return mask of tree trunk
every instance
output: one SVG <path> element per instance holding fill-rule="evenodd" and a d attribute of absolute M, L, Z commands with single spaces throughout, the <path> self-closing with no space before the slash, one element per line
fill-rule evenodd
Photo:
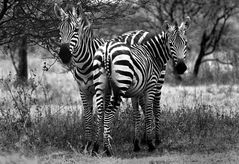
<path fill-rule="evenodd" d="M 23 36 L 21 40 L 20 46 L 19 49 L 18 58 L 19 62 L 17 72 L 17 82 L 23 84 L 25 84 L 27 82 L 28 76 L 28 69 L 27 52 L 27 37 L 25 36 Z"/>
<path fill-rule="evenodd" d="M 204 50 L 201 49 L 199 54 L 196 60 L 194 67 L 193 73 L 194 77 L 197 77 L 198 75 L 201 63 L 202 60 L 205 55 Z"/>
<path fill-rule="evenodd" d="M 209 37 L 206 32 L 205 30 L 202 36 L 202 39 L 200 45 L 200 51 L 195 63 L 193 73 L 194 77 L 197 77 L 199 72 L 200 66 L 202 62 L 203 57 L 207 55 L 205 53 L 207 42 L 209 41 Z"/>

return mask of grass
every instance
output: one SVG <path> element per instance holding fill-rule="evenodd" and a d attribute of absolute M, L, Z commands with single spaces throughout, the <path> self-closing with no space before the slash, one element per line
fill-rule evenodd
<path fill-rule="evenodd" d="M 236 163 L 238 162 L 238 154 L 234 151 L 230 151 L 225 153 L 203 154 L 191 154 L 193 155 L 185 154 L 172 154 L 166 153 L 161 156 L 154 156 L 141 158 L 123 159 L 113 157 L 111 158 L 99 158 L 87 156 L 86 155 L 63 152 L 52 153 L 44 156 L 38 157 L 27 157 L 17 154 L 0 155 L 0 162 L 8 164 L 8 163 L 13 164 L 69 164 L 78 164 L 76 163 L 85 164 L 90 164 L 88 163 L 95 164 L 136 164 L 140 163 L 147 164 L 171 164 L 178 163 L 176 164 L 205 163 Z"/>
<path fill-rule="evenodd" d="M 147 153 L 145 145 L 140 153 L 133 153 L 132 143 L 134 131 L 132 117 L 132 108 L 130 102 L 124 102 L 121 107 L 121 112 L 114 122 L 112 133 L 112 140 L 115 156 L 112 158 L 105 158 L 102 151 L 97 159 L 81 153 L 81 148 L 84 138 L 84 122 L 82 118 L 82 106 L 78 89 L 76 84 L 70 73 L 60 73 L 64 71 L 61 66 L 56 64 L 49 72 L 42 72 L 42 67 L 34 67 L 39 63 L 45 62 L 39 59 L 34 59 L 30 64 L 31 75 L 28 86 L 22 87 L 14 87 L 14 73 L 8 74 L 2 74 L 0 84 L 1 91 L 0 100 L 0 163 L 110 163 L 174 163 L 181 162 L 190 163 L 193 161 L 203 162 L 203 159 L 214 160 L 207 156 L 202 156 L 206 154 L 214 154 L 221 163 L 225 160 L 217 157 L 218 156 L 227 157 L 231 160 L 237 159 L 237 149 L 239 134 L 239 114 L 237 110 L 239 105 L 239 85 L 218 85 L 212 84 L 208 85 L 188 86 L 179 85 L 175 86 L 165 84 L 162 90 L 162 94 L 161 107 L 162 111 L 161 120 L 161 136 L 163 140 L 163 152 Z M 11 69 L 7 67 L 7 61 L 3 61 L 6 67 L 6 71 Z"/>

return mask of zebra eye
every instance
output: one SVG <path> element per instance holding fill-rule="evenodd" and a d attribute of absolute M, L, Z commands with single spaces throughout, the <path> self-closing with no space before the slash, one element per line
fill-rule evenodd
<path fill-rule="evenodd" d="M 169 41 L 169 45 L 173 47 L 173 45 L 174 45 L 172 41 Z"/>
<path fill-rule="evenodd" d="M 185 41 L 185 45 L 188 45 L 188 43 L 186 39 Z"/>

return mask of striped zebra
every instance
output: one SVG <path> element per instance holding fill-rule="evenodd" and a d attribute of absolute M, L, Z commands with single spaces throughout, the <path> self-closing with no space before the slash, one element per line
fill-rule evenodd
<path fill-rule="evenodd" d="M 67 7 L 66 11 L 65 11 L 55 3 L 54 10 L 56 15 L 61 21 L 59 28 L 61 40 L 61 44 L 60 51 L 58 55 L 63 63 L 68 65 L 73 63 L 74 76 L 78 84 L 80 91 L 81 98 L 83 103 L 85 124 L 85 137 L 86 143 L 84 146 L 84 152 L 86 152 L 90 146 L 92 142 L 93 102 L 93 97 L 95 93 L 93 82 L 93 76 L 92 72 L 93 60 L 94 55 L 99 46 L 106 42 L 105 40 L 93 37 L 93 34 L 89 20 L 85 17 L 80 6 L 79 5 L 77 9 L 73 6 Z M 130 45 L 137 43 L 139 44 L 144 41 L 148 37 L 149 33 L 142 30 L 132 31 L 125 33 L 118 37 L 113 40 L 116 41 L 120 41 Z"/>
<path fill-rule="evenodd" d="M 100 129 L 100 122 L 103 116 L 104 131 L 103 134 L 104 150 L 108 156 L 112 156 L 112 150 L 110 142 L 110 134 L 112 122 L 116 111 L 122 97 L 131 97 L 135 108 L 138 108 L 138 104 L 142 107 L 145 117 L 147 140 L 148 150 L 152 152 L 155 148 L 151 134 L 152 127 L 153 112 L 155 116 L 156 128 L 155 136 L 156 134 L 156 142 L 160 143 L 159 134 L 159 123 L 160 109 L 158 100 L 160 99 L 161 77 L 161 71 L 165 70 L 165 65 L 170 57 L 173 60 L 177 73 L 181 74 L 185 72 L 187 68 L 184 62 L 187 50 L 187 41 L 185 33 L 189 25 L 189 20 L 182 22 L 180 26 L 176 23 L 173 25 L 166 24 L 162 34 L 153 35 L 144 40 L 144 42 L 140 45 L 136 45 L 128 46 L 120 42 L 111 41 L 107 42 L 97 50 L 94 58 L 93 69 L 94 81 L 96 93 L 96 102 L 98 110 L 97 117 L 97 125 Z M 94 143 L 92 153 L 98 153 L 99 146 L 98 135 L 97 133 Z M 135 137 L 135 149 L 139 149 L 139 139 Z M 104 98 L 111 94 L 110 103 Z M 136 132 L 138 124 L 137 116 L 135 116 Z M 109 105 L 104 107 L 105 102 Z"/>

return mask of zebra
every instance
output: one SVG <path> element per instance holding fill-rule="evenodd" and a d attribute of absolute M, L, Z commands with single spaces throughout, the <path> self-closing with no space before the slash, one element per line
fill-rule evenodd
<path fill-rule="evenodd" d="M 73 63 L 73 74 L 78 84 L 82 101 L 83 102 L 85 125 L 85 136 L 86 144 L 83 146 L 84 152 L 87 152 L 92 142 L 92 133 L 93 111 L 93 97 L 95 93 L 93 81 L 92 67 L 93 65 L 93 57 L 95 53 L 99 46 L 106 42 L 105 40 L 98 38 L 94 38 L 90 23 L 84 14 L 80 5 L 79 5 L 77 9 L 73 6 L 67 7 L 66 11 L 65 11 L 55 3 L 54 10 L 56 15 L 61 21 L 59 28 L 61 39 L 61 45 L 59 54 L 58 54 L 63 64 L 69 65 Z M 149 36 L 149 32 L 141 30 L 136 30 L 125 33 L 118 37 L 112 40 L 117 41 L 121 41 L 125 43 L 130 45 L 136 43 L 140 44 L 142 42 Z"/>
<path fill-rule="evenodd" d="M 103 120 L 104 127 L 103 138 L 104 150 L 108 156 L 112 156 L 112 150 L 110 142 L 110 136 L 111 126 L 117 107 L 121 100 L 121 97 L 131 97 L 135 108 L 138 108 L 138 103 L 142 108 L 145 115 L 145 119 L 147 139 L 148 150 L 153 151 L 156 149 L 153 143 L 153 140 L 151 135 L 152 127 L 151 127 L 153 115 L 153 112 L 155 116 L 156 128 L 155 134 L 157 143 L 160 144 L 159 133 L 159 124 L 160 108 L 158 100 L 160 99 L 161 80 L 160 75 L 170 57 L 175 64 L 175 68 L 178 74 L 182 74 L 186 71 L 187 67 L 184 61 L 187 53 L 187 39 L 185 33 L 189 25 L 189 17 L 184 23 L 183 21 L 179 27 L 177 23 L 173 25 L 165 24 L 164 29 L 161 34 L 153 35 L 145 40 L 141 45 L 136 45 L 128 46 L 121 42 L 110 41 L 103 44 L 103 46 L 99 47 L 95 54 L 93 65 L 93 72 L 96 95 L 96 102 L 98 110 L 97 117 L 97 125 L 100 129 L 100 122 L 103 116 L 104 122 Z M 97 133 L 94 141 L 92 153 L 97 154 L 99 147 L 98 135 Z M 139 149 L 139 141 L 136 137 L 134 143 L 135 149 Z M 135 126 L 136 132 L 138 124 L 137 116 L 135 116 Z M 110 100 L 109 104 L 105 98 L 106 95 L 111 95 Z M 107 106 L 104 106 L 107 102 Z"/>

